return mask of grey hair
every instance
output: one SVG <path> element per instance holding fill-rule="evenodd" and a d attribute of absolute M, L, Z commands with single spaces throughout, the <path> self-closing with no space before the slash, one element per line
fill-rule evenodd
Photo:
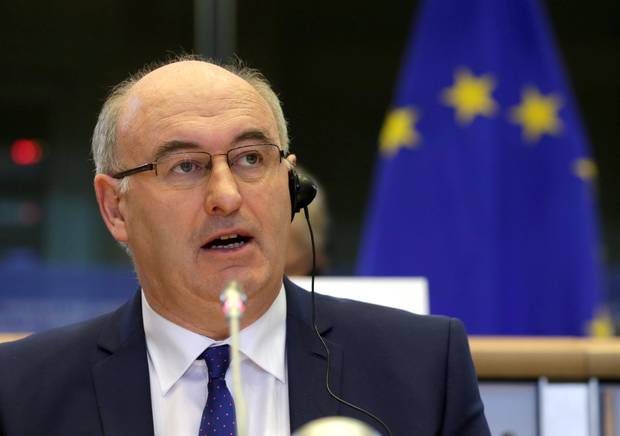
<path fill-rule="evenodd" d="M 215 64 L 236 75 L 250 84 L 267 103 L 272 112 L 276 122 L 281 149 L 288 153 L 289 143 L 287 124 L 282 108 L 280 100 L 268 81 L 258 70 L 247 67 L 237 58 L 232 64 L 221 64 L 197 55 L 181 55 L 160 63 L 152 63 L 113 88 L 103 105 L 92 136 L 92 153 L 97 174 L 111 174 L 121 169 L 118 156 L 116 131 L 118 123 L 126 98 L 134 84 L 151 72 L 166 65 L 178 62 L 193 60 Z M 121 184 L 121 190 L 125 190 L 127 186 L 127 179 L 122 179 Z"/>

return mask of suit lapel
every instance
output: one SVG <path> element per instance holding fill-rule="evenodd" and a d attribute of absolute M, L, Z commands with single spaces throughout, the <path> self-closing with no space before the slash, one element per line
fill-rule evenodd
<path fill-rule="evenodd" d="M 311 299 L 309 293 L 293 284 L 285 277 L 285 286 L 287 294 L 287 326 L 286 341 L 291 432 L 295 430 L 308 421 L 322 417 L 338 415 L 339 410 L 339 403 L 328 394 L 325 383 L 326 375 L 327 355 L 311 324 Z M 330 387 L 337 396 L 340 392 L 340 388 L 342 361 L 342 346 L 329 340 L 331 324 L 321 319 L 320 306 L 317 306 L 319 330 L 326 340 L 330 354 Z"/>
<path fill-rule="evenodd" d="M 140 293 L 138 292 L 134 299 L 120 310 L 103 332 L 99 340 L 99 356 L 92 368 L 95 387 L 103 428 L 104 435 L 125 436 L 150 436 L 154 434 L 151 404 L 149 375 L 145 337 L 142 322 Z"/>

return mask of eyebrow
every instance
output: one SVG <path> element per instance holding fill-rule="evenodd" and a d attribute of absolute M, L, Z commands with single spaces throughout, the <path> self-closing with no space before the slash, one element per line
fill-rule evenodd
<path fill-rule="evenodd" d="M 153 157 L 153 161 L 156 161 L 162 157 L 168 155 L 177 151 L 184 151 L 191 150 L 202 151 L 200 146 L 197 144 L 189 142 L 177 141 L 171 141 L 163 144 L 158 147 Z"/>
<path fill-rule="evenodd" d="M 266 143 L 270 142 L 270 140 L 266 134 L 261 130 L 254 129 L 243 132 L 234 139 L 233 143 L 237 143 L 242 142 L 248 140 L 257 140 L 262 141 Z"/>
<path fill-rule="evenodd" d="M 156 161 L 162 157 L 178 151 L 204 151 L 200 145 L 191 142 L 177 141 L 169 141 L 159 146 L 154 154 L 153 161 Z M 252 129 L 254 130 L 248 130 L 236 136 L 232 142 L 234 144 L 250 140 L 255 140 L 260 141 L 263 143 L 270 143 L 270 140 L 264 132 L 260 130 Z"/>

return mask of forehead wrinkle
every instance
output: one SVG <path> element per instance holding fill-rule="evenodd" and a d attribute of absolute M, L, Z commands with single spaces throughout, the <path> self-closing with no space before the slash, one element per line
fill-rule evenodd
<path fill-rule="evenodd" d="M 154 117 L 168 118 L 189 113 L 205 117 L 210 117 L 226 115 L 229 110 L 231 115 L 243 115 L 256 116 L 258 108 L 272 115 L 269 107 L 264 99 L 253 90 L 243 90 L 234 88 L 230 90 L 180 89 L 170 93 L 158 92 L 130 96 L 121 115 L 124 121 L 120 124 L 125 128 L 129 127 L 130 121 L 139 119 L 148 120 Z"/>

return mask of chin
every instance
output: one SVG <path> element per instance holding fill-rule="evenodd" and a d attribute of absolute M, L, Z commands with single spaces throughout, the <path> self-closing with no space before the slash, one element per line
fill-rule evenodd
<path fill-rule="evenodd" d="M 274 274 L 272 265 L 263 263 L 258 266 L 247 265 L 231 267 L 217 271 L 207 271 L 203 270 L 200 274 L 195 276 L 202 278 L 201 282 L 194 281 L 196 288 L 217 298 L 227 285 L 233 281 L 237 281 L 240 286 L 242 291 L 250 298 L 255 296 L 258 292 L 264 291 L 271 287 L 276 286 L 279 288 L 282 277 L 282 273 L 278 278 Z"/>
<path fill-rule="evenodd" d="M 248 294 L 253 293 L 255 289 L 260 288 L 261 281 L 259 276 L 248 271 L 234 269 L 237 271 L 230 270 L 223 272 L 213 273 L 210 278 L 206 276 L 205 280 L 208 284 L 208 288 L 207 292 L 211 293 L 216 292 L 219 299 L 219 294 L 223 291 L 228 284 L 235 281 L 241 286 L 242 291 Z M 201 287 L 199 283 L 199 287 L 204 288 L 204 282 Z"/>
<path fill-rule="evenodd" d="M 244 293 L 249 297 L 254 297 L 259 292 L 268 292 L 270 286 L 278 286 L 279 290 L 279 281 L 281 281 L 281 277 L 278 279 L 268 271 L 264 270 L 260 271 L 255 270 L 246 274 L 240 275 L 234 279 L 238 281 Z"/>

